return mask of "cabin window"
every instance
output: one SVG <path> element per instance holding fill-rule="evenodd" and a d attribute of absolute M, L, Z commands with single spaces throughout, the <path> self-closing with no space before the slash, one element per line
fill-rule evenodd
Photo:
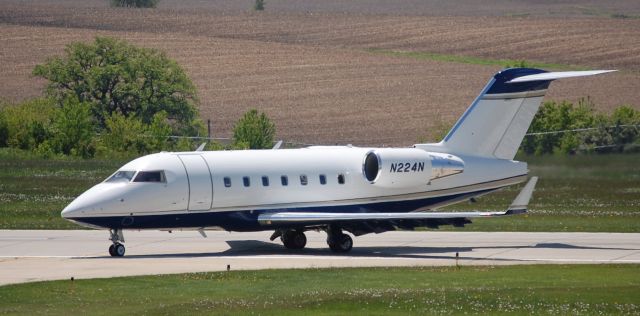
<path fill-rule="evenodd" d="M 300 175 L 300 181 L 301 185 L 306 186 L 308 183 L 308 179 L 306 175 Z"/>
<path fill-rule="evenodd" d="M 231 187 L 231 179 L 228 177 L 224 177 L 224 186 L 227 187 Z"/>
<path fill-rule="evenodd" d="M 338 183 L 341 184 L 345 184 L 345 178 L 344 174 L 339 174 L 337 178 L 338 179 Z"/>
<path fill-rule="evenodd" d="M 129 182 L 133 177 L 135 175 L 135 171 L 118 171 L 115 173 L 104 182 L 108 182 L 111 183 L 124 182 Z"/>
<path fill-rule="evenodd" d="M 165 178 L 164 173 L 163 171 L 139 171 L 135 177 L 133 181 L 134 182 L 153 182 L 157 183 L 166 182 Z"/>
<path fill-rule="evenodd" d="M 320 174 L 322 175 L 319 175 L 319 180 L 321 185 L 325 185 L 326 183 L 326 176 L 324 174 Z"/>
<path fill-rule="evenodd" d="M 281 182 L 282 186 L 287 186 L 288 184 L 288 177 L 284 175 L 282 176 L 281 177 Z"/>
<path fill-rule="evenodd" d="M 248 176 L 244 176 L 246 177 L 243 177 L 243 183 L 245 187 L 249 187 L 250 185 L 250 178 Z"/>
<path fill-rule="evenodd" d="M 269 180 L 268 176 L 262 176 L 262 185 L 266 187 L 269 186 Z"/>

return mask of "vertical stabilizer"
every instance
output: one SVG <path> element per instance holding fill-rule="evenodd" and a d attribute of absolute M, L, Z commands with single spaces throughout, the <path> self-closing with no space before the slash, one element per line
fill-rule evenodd
<path fill-rule="evenodd" d="M 501 71 L 492 78 L 482 92 L 465 112 L 440 144 L 450 153 L 461 154 L 502 159 L 513 159 L 536 113 L 551 82 L 556 79 L 574 77 L 594 75 L 611 71 L 586 71 L 548 72 L 539 69 L 521 68 L 514 68 Z"/>

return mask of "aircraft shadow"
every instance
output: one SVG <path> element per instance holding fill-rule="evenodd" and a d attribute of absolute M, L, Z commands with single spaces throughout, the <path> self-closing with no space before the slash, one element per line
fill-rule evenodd
<path fill-rule="evenodd" d="M 465 255 L 475 250 L 482 249 L 503 249 L 507 250 L 526 249 L 563 249 L 606 250 L 640 250 L 636 249 L 581 246 L 562 243 L 540 243 L 534 245 L 459 247 L 432 247 L 410 246 L 399 246 L 383 247 L 357 246 L 344 256 L 353 257 L 396 258 L 415 259 L 446 259 L 455 260 L 455 253 L 459 254 L 458 260 L 508 261 L 522 261 L 517 259 L 488 258 Z M 152 258 L 172 258 L 235 257 L 239 258 L 253 256 L 270 255 L 289 256 L 341 256 L 325 248 L 307 248 L 300 250 L 290 250 L 283 247 L 280 243 L 255 240 L 235 240 L 227 242 L 230 248 L 222 252 L 153 254 L 135 255 L 127 255 L 121 259 Z M 104 258 L 109 256 L 97 257 L 95 258 Z"/>

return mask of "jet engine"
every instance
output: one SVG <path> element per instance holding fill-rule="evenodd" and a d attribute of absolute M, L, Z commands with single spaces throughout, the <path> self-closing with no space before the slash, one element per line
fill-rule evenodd
<path fill-rule="evenodd" d="M 376 186 L 392 188 L 404 188 L 425 185 L 429 183 L 433 180 L 460 173 L 464 171 L 464 162 L 459 158 L 453 155 L 438 153 L 433 153 L 414 148 L 384 148 L 370 151 L 365 156 L 363 164 L 363 174 L 366 180 Z"/>

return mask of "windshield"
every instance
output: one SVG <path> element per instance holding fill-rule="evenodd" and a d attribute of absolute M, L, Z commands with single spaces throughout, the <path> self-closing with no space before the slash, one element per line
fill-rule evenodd
<path fill-rule="evenodd" d="M 132 182 L 165 182 L 164 172 L 162 171 L 139 171 L 135 178 Z"/>
<path fill-rule="evenodd" d="M 135 171 L 118 171 L 106 180 L 105 182 L 113 183 L 122 182 L 129 182 L 133 177 L 135 173 Z"/>

